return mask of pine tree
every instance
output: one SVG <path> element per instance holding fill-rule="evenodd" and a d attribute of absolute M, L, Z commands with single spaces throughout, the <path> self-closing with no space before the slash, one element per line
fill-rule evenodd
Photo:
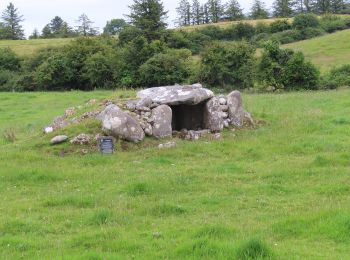
<path fill-rule="evenodd" d="M 60 17 L 59 16 L 55 16 L 51 21 L 49 25 L 52 33 L 55 34 L 59 34 L 64 23 L 63 19 Z"/>
<path fill-rule="evenodd" d="M 76 34 L 73 29 L 74 28 L 71 28 L 67 22 L 63 22 L 63 23 L 58 34 L 60 37 L 64 38 L 75 37 L 76 35 Z"/>
<path fill-rule="evenodd" d="M 47 24 L 42 30 L 42 35 L 41 37 L 45 39 L 52 38 L 52 32 L 49 24 Z"/>
<path fill-rule="evenodd" d="M 345 0 L 331 0 L 330 2 L 330 6 L 331 12 L 336 13 L 341 13 L 346 9 L 346 5 L 344 1 Z"/>
<path fill-rule="evenodd" d="M 98 34 L 98 30 L 97 28 L 92 26 L 94 22 L 91 21 L 86 14 L 83 14 L 78 18 L 77 22 L 80 24 L 77 26 L 77 30 L 78 34 L 85 36 L 93 36 Z"/>
<path fill-rule="evenodd" d="M 210 23 L 210 17 L 208 4 L 207 3 L 203 5 L 203 24 L 207 24 Z"/>
<path fill-rule="evenodd" d="M 244 18 L 243 11 L 243 10 L 237 0 L 230 0 L 228 4 L 226 6 L 226 13 L 225 11 L 226 18 L 232 21 L 240 20 Z"/>
<path fill-rule="evenodd" d="M 40 36 L 39 31 L 35 28 L 33 32 L 29 37 L 29 39 L 36 39 L 40 38 Z"/>
<path fill-rule="evenodd" d="M 134 0 L 134 3 L 130 6 L 131 14 L 128 16 L 132 24 L 136 27 L 142 30 L 146 38 L 150 41 L 158 39 L 161 37 L 162 33 L 166 28 L 167 24 L 165 22 L 167 11 L 165 11 L 162 1 L 158 0 Z"/>
<path fill-rule="evenodd" d="M 253 19 L 265 19 L 269 17 L 269 13 L 265 6 L 265 3 L 259 0 L 255 0 L 252 6 L 250 16 Z"/>
<path fill-rule="evenodd" d="M 274 17 L 291 17 L 293 14 L 293 5 L 296 3 L 294 3 L 290 0 L 275 0 L 274 4 L 273 5 L 273 13 Z"/>
<path fill-rule="evenodd" d="M 192 23 L 197 25 L 201 24 L 202 18 L 201 4 L 200 3 L 198 0 L 193 0 L 192 5 Z"/>
<path fill-rule="evenodd" d="M 331 5 L 330 0 L 317 0 L 316 5 L 316 12 L 320 14 L 322 14 L 329 13 L 331 10 Z"/>
<path fill-rule="evenodd" d="M 18 9 L 14 7 L 14 6 L 11 2 L 3 12 L 1 17 L 3 21 L 3 24 L 6 29 L 8 33 L 8 38 L 14 40 L 19 40 L 24 39 L 24 31 L 21 24 L 24 20 L 22 15 L 19 14 Z"/>
<path fill-rule="evenodd" d="M 216 23 L 218 23 L 221 19 L 223 17 L 224 11 L 223 5 L 221 4 L 221 0 L 209 0 L 207 4 L 208 6 L 208 11 L 211 22 Z"/>
<path fill-rule="evenodd" d="M 191 6 L 189 1 L 187 0 L 181 0 L 178 7 L 176 9 L 178 15 L 177 22 L 180 26 L 187 26 L 191 24 Z"/>

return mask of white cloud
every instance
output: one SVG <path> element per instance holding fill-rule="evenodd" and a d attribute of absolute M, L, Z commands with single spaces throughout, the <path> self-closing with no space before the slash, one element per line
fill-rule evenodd
<path fill-rule="evenodd" d="M 72 26 L 76 26 L 76 20 L 82 13 L 86 13 L 91 20 L 95 22 L 95 25 L 101 29 L 103 28 L 108 20 L 115 18 L 124 18 L 124 15 L 129 13 L 128 5 L 132 4 L 133 0 L 59 0 L 55 1 L 45 0 L 14 0 L 10 1 L 6 0 L 0 2 L 0 11 L 4 10 L 11 1 L 23 16 L 24 16 L 25 20 L 23 24 L 27 35 L 29 35 L 36 27 L 40 30 L 56 15 L 60 16 Z M 167 10 L 169 10 L 168 17 L 169 15 L 168 22 L 171 26 L 176 18 L 176 13 L 175 9 L 178 4 L 179 0 L 163 0 L 164 4 Z M 238 0 L 247 12 L 253 0 Z M 266 0 L 266 3 L 271 4 L 272 0 Z M 201 2 L 206 2 L 202 0 Z"/>

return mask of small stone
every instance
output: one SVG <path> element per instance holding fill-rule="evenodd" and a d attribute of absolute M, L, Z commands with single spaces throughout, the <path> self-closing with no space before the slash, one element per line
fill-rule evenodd
<path fill-rule="evenodd" d="M 167 142 L 169 143 L 161 144 L 157 147 L 160 149 L 164 149 L 175 148 L 176 146 L 176 142 Z"/>
<path fill-rule="evenodd" d="M 146 107 L 150 108 L 150 105 L 151 107 L 153 101 L 152 100 L 150 97 L 147 97 L 143 98 L 137 102 L 136 107 L 136 109 L 141 110 L 138 108 Z"/>
<path fill-rule="evenodd" d="M 65 117 L 69 117 L 73 115 L 74 114 L 76 109 L 74 108 L 76 107 L 72 107 L 65 110 Z"/>
<path fill-rule="evenodd" d="M 53 127 L 49 126 L 44 129 L 44 133 L 47 134 L 52 133 L 54 131 Z"/>
<path fill-rule="evenodd" d="M 60 144 L 66 142 L 68 140 L 68 136 L 64 135 L 61 135 L 57 136 L 51 139 L 51 144 L 54 145 Z"/>
<path fill-rule="evenodd" d="M 84 133 L 77 136 L 70 141 L 71 144 L 78 145 L 86 145 L 90 143 L 92 139 L 92 135 L 84 134 Z"/>
<path fill-rule="evenodd" d="M 152 110 L 148 107 L 137 107 L 137 110 L 143 112 L 149 112 Z"/>
<path fill-rule="evenodd" d="M 145 134 L 148 136 L 152 136 L 153 134 L 153 130 L 152 125 L 148 124 L 147 124 L 144 130 Z"/>
<path fill-rule="evenodd" d="M 89 100 L 86 104 L 86 106 L 91 106 L 96 104 L 97 102 L 97 100 L 96 99 L 93 99 Z"/>
<path fill-rule="evenodd" d="M 213 136 L 214 139 L 217 140 L 221 139 L 222 137 L 221 133 L 215 133 Z"/>
<path fill-rule="evenodd" d="M 136 106 L 137 102 L 132 100 L 130 101 L 128 101 L 125 106 L 127 110 L 131 111 L 135 111 L 136 110 Z"/>

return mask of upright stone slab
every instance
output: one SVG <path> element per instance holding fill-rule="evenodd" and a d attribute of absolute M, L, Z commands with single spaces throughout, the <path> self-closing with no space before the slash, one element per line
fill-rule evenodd
<path fill-rule="evenodd" d="M 128 141 L 135 142 L 140 142 L 145 138 L 145 134 L 138 121 L 131 116 L 122 111 L 118 106 L 112 105 L 104 109 L 106 110 L 101 113 L 100 117 L 104 116 L 103 117 L 103 131 L 107 134 L 117 138 L 121 138 Z"/>
<path fill-rule="evenodd" d="M 152 115 L 154 119 L 152 131 L 154 137 L 158 138 L 162 138 L 172 136 L 172 110 L 169 106 L 165 105 L 162 105 L 157 107 L 152 110 Z"/>
<path fill-rule="evenodd" d="M 231 124 L 237 127 L 242 127 L 244 122 L 244 117 L 245 113 L 243 107 L 242 97 L 240 92 L 238 91 L 233 91 L 228 95 L 227 99 L 227 103 L 229 110 L 229 118 L 231 122 Z"/>
<path fill-rule="evenodd" d="M 222 116 L 222 111 L 219 98 L 215 97 L 214 97 L 207 102 L 205 106 L 204 117 L 204 124 L 205 128 L 210 130 L 212 132 L 219 132 L 223 130 L 224 126 L 224 120 Z"/>

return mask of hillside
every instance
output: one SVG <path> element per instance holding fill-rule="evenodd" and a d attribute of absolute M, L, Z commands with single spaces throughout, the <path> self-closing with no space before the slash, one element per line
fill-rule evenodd
<path fill-rule="evenodd" d="M 350 30 L 343 30 L 335 33 L 312 39 L 298 42 L 290 44 L 284 45 L 286 48 L 290 48 L 298 51 L 302 51 L 306 57 L 318 66 L 322 72 L 329 71 L 333 67 L 342 65 L 350 63 Z"/>
<path fill-rule="evenodd" d="M 19 55 L 22 56 L 27 56 L 32 54 L 36 51 L 42 48 L 49 47 L 55 47 L 62 46 L 66 44 L 72 40 L 73 39 L 68 39 L 64 38 L 66 39 L 46 39 L 24 40 L 0 40 L 0 48 L 5 48 L 9 47 Z"/>
<path fill-rule="evenodd" d="M 194 142 L 177 140 L 177 147 L 169 150 L 159 150 L 152 139 L 141 145 L 131 145 L 122 153 L 122 147 L 118 144 L 116 154 L 110 157 L 104 157 L 97 153 L 84 156 L 70 153 L 68 144 L 52 148 L 48 143 L 51 137 L 41 135 L 41 129 L 68 107 L 83 104 L 92 98 L 125 98 L 131 92 L 4 93 L 0 93 L 0 131 L 8 130 L 14 132 L 19 139 L 13 143 L 8 142 L 0 135 L 0 259 L 7 259 L 238 259 L 247 259 L 247 253 L 254 260 L 263 255 L 269 259 L 349 259 L 350 197 L 349 160 L 350 90 L 338 91 L 248 95 L 243 96 L 246 107 L 255 118 L 265 122 L 257 130 L 225 131 L 223 140 L 215 141 L 205 139 Z M 67 129 L 70 134 L 89 130 L 84 125 Z"/>

